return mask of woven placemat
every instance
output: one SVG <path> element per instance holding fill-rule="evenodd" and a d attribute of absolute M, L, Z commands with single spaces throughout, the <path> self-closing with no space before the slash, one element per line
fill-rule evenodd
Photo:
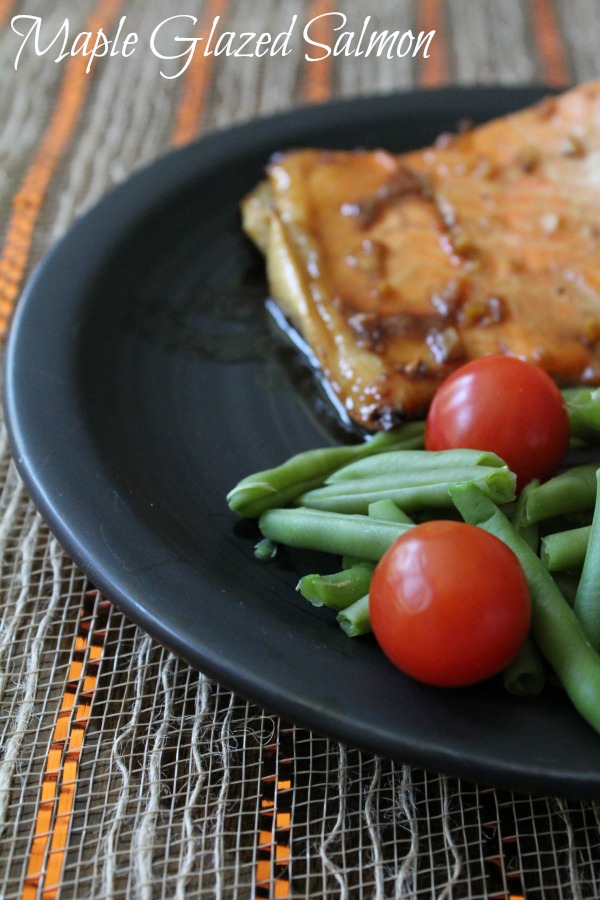
<path fill-rule="evenodd" d="M 101 596 L 63 552 L 34 509 L 17 474 L 2 425 L 0 432 L 0 724 L 0 897 L 205 897 L 482 898 L 592 898 L 600 896 L 600 832 L 596 805 L 485 788 L 367 755 L 275 718 L 189 668 L 149 638 Z M 58 0 L 52 5 L 29 0 L 0 0 L 0 213 L 0 316 L 4 330 L 34 265 L 84 209 L 141 165 L 205 132 L 260 115 L 327 98 L 451 84 L 563 84 L 595 78 L 599 74 L 600 9 L 596 0 L 387 0 L 371 4 L 349 0 L 187 0 L 176 9 L 166 0 Z M 313 21 L 315 40 L 329 41 L 342 11 L 348 22 L 417 33 L 435 31 L 429 55 L 395 60 L 341 56 L 307 64 L 297 43 L 289 56 L 246 59 L 197 55 L 181 75 L 182 60 L 161 60 L 150 48 L 150 37 L 160 22 L 165 45 L 177 35 L 206 38 L 217 16 L 220 31 L 283 31 L 298 16 L 297 39 L 305 23 Z M 71 43 L 82 32 L 138 35 L 135 52 L 98 58 L 88 69 L 89 57 L 68 54 L 56 61 L 62 42 L 41 53 L 66 24 Z M 38 50 L 26 31 L 35 25 L 40 18 Z"/>

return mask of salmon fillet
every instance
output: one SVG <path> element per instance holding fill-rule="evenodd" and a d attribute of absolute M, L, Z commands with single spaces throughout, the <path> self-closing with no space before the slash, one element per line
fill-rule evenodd
<path fill-rule="evenodd" d="M 270 294 L 309 345 L 333 393 L 351 420 L 370 429 L 389 428 L 403 418 L 424 415 L 440 382 L 461 364 L 488 353 L 512 354 L 535 362 L 562 384 L 600 382 L 600 82 L 584 85 L 492 122 L 455 135 L 442 135 L 433 146 L 397 156 L 383 150 L 350 152 L 307 149 L 275 156 L 268 166 L 266 179 L 242 203 L 244 229 L 265 255 Z"/>

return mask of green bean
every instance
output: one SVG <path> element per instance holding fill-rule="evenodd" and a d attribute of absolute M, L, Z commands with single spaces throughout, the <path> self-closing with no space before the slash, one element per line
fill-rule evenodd
<path fill-rule="evenodd" d="M 483 479 L 501 472 L 508 472 L 507 468 L 476 466 L 452 467 L 440 467 L 433 469 L 405 469 L 379 475 L 335 482 L 328 482 L 318 490 L 324 496 L 332 497 L 371 493 L 375 495 L 380 491 L 384 492 L 390 488 L 400 489 L 425 485 L 447 483 L 459 483 Z"/>
<path fill-rule="evenodd" d="M 382 499 L 369 504 L 368 509 L 368 515 L 373 518 L 380 519 L 386 521 L 397 522 L 409 524 L 414 524 L 413 520 L 391 500 L 387 499 Z"/>
<path fill-rule="evenodd" d="M 545 686 L 546 679 L 543 659 L 531 640 L 526 638 L 517 655 L 502 672 L 502 678 L 505 689 L 510 693 L 517 696 L 538 696 Z"/>
<path fill-rule="evenodd" d="M 539 543 L 539 523 L 527 524 L 525 516 L 525 511 L 529 494 L 533 490 L 539 485 L 539 481 L 536 479 L 525 485 L 520 494 L 509 517 L 515 529 L 527 542 L 531 548 L 537 551 Z"/>
<path fill-rule="evenodd" d="M 267 509 L 286 505 L 307 491 L 319 486 L 339 467 L 364 456 L 396 450 L 407 442 L 414 442 L 416 436 L 424 430 L 423 422 L 407 424 L 391 431 L 379 433 L 370 440 L 354 445 L 328 447 L 305 451 L 295 455 L 277 467 L 250 475 L 241 480 L 227 495 L 227 501 L 231 510 L 245 517 L 257 518 Z"/>
<path fill-rule="evenodd" d="M 329 484 L 344 481 L 398 473 L 405 471 L 435 471 L 449 467 L 460 468 L 475 466 L 483 466 L 497 468 L 506 465 L 495 453 L 466 449 L 455 449 L 442 451 L 412 450 L 395 450 L 375 456 L 367 457 L 342 467 L 327 478 Z"/>
<path fill-rule="evenodd" d="M 582 568 L 587 550 L 591 529 L 591 525 L 566 530 L 549 534 L 541 538 L 540 557 L 550 572 Z"/>
<path fill-rule="evenodd" d="M 369 613 L 369 596 L 367 594 L 345 609 L 338 613 L 337 620 L 344 631 L 348 636 L 353 637 L 364 635 L 372 632 Z"/>
<path fill-rule="evenodd" d="M 434 483 L 432 474 L 432 483 L 410 484 L 408 479 L 384 476 L 329 485 L 303 494 L 297 501 L 301 506 L 341 513 L 366 513 L 370 504 L 379 499 L 391 499 L 408 514 L 434 507 L 453 507 L 449 492 L 449 486 L 457 483 L 474 482 L 480 485 L 482 490 L 496 502 L 503 503 L 514 500 L 516 476 L 506 467 L 495 468 L 474 466 L 469 468 L 468 473 L 464 470 L 445 470 Z"/>
<path fill-rule="evenodd" d="M 361 562 L 356 564 L 345 570 L 329 575 L 310 574 L 302 577 L 299 582 L 297 588 L 301 595 L 315 606 L 324 606 L 337 610 L 342 610 L 356 601 L 368 592 L 373 571 L 375 567 L 374 563 Z"/>
<path fill-rule="evenodd" d="M 265 538 L 256 543 L 254 554 L 256 558 L 262 561 L 267 561 L 274 558 L 276 554 L 276 545 L 271 541 Z"/>
<path fill-rule="evenodd" d="M 335 496 L 356 493 L 376 492 L 381 489 L 385 490 L 390 486 L 395 488 L 416 487 L 423 485 L 446 483 L 460 483 L 487 479 L 509 471 L 506 466 L 498 467 L 469 465 L 457 467 L 453 466 L 440 466 L 433 468 L 400 469 L 393 472 L 361 478 L 351 479 L 335 482 L 327 482 L 320 490 L 325 493 Z M 506 478 L 506 474 L 499 475 L 499 480 Z"/>
<path fill-rule="evenodd" d="M 588 546 L 583 565 L 573 608 L 589 641 L 596 651 L 600 653 L 600 491 L 597 491 L 594 515 L 590 529 Z M 600 485 L 600 469 L 596 476 Z"/>
<path fill-rule="evenodd" d="M 551 575 L 537 555 L 514 529 L 505 515 L 474 485 L 463 485 L 452 489 L 452 496 L 465 521 L 483 528 L 504 541 L 513 551 L 521 562 L 530 592 L 532 605 L 531 634 L 537 647 L 550 664 L 574 705 L 590 725 L 600 732 L 600 658 L 590 645 L 576 616 L 561 594 Z"/>
<path fill-rule="evenodd" d="M 369 505 L 368 510 L 369 517 L 386 521 L 414 525 L 413 520 L 391 500 L 384 499 L 375 502 Z M 346 622 L 342 621 L 342 626 L 350 636 L 355 636 L 358 632 L 353 630 L 355 626 Z M 370 622 L 368 619 L 368 630 L 371 631 Z M 368 588 L 364 593 L 368 593 Z M 346 630 L 350 627 L 350 631 Z"/>
<path fill-rule="evenodd" d="M 296 548 L 317 550 L 344 556 L 353 556 L 368 561 L 378 561 L 388 548 L 400 535 L 413 526 L 403 523 L 393 523 L 381 521 L 367 516 L 339 514 L 301 508 L 267 510 L 259 519 L 259 527 L 264 536 L 277 543 L 282 543 Z"/>
<path fill-rule="evenodd" d="M 586 388 L 576 387 L 562 390 L 569 419 L 572 438 L 595 444 L 600 443 L 600 388 Z"/>
<path fill-rule="evenodd" d="M 585 464 L 572 467 L 538 486 L 528 494 L 524 512 L 524 523 L 530 525 L 552 517 L 593 508 L 596 496 L 596 471 L 599 464 Z"/>

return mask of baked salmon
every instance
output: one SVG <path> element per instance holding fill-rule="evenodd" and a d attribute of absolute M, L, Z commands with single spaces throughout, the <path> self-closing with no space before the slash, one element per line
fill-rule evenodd
<path fill-rule="evenodd" d="M 535 362 L 562 384 L 600 384 L 600 81 L 578 87 L 523 110 L 466 131 L 441 135 L 434 145 L 398 156 L 383 150 L 347 152 L 306 149 L 275 156 L 268 165 L 266 178 L 242 203 L 244 229 L 265 255 L 270 294 L 310 347 L 334 395 L 351 420 L 369 429 L 389 428 L 402 419 L 424 415 L 439 384 L 459 365 L 488 353 L 512 354 Z"/>

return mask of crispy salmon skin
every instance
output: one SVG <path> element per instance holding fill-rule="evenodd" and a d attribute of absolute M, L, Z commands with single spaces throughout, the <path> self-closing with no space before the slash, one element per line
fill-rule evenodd
<path fill-rule="evenodd" d="M 267 177 L 242 203 L 244 229 L 265 255 L 270 294 L 311 348 L 331 388 L 351 420 L 370 429 L 387 428 L 404 418 L 424 415 L 439 383 L 459 365 L 488 353 L 511 354 L 534 361 L 561 383 L 600 383 L 600 81 L 550 97 L 529 108 L 455 135 L 442 135 L 433 146 L 398 156 L 382 150 L 349 152 L 306 149 L 279 155 L 268 164 Z"/>

